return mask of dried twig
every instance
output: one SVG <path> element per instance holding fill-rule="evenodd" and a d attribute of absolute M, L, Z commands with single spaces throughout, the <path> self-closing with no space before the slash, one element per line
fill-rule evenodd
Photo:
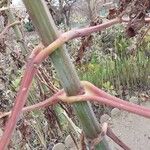
<path fill-rule="evenodd" d="M 51 97 L 43 101 L 36 104 L 32 104 L 34 105 L 24 107 L 21 112 L 23 113 L 26 112 L 32 111 L 36 109 L 40 109 L 45 108 L 49 106 L 54 105 L 60 101 L 57 97 L 63 93 L 65 91 L 61 90 L 55 94 Z M 11 111 L 7 112 L 2 112 L 4 113 L 0 112 L 0 119 L 4 117 L 9 116 L 11 113 Z"/>
<path fill-rule="evenodd" d="M 36 47 L 30 57 L 22 80 L 20 90 L 19 88 L 18 94 L 16 98 L 14 107 L 13 108 L 9 119 L 6 125 L 4 133 L 0 141 L 0 150 L 4 150 L 7 146 L 11 138 L 12 133 L 16 125 L 17 121 L 18 118 L 26 101 L 26 99 L 28 95 L 29 88 L 31 84 L 33 78 L 37 71 L 37 68 L 40 63 L 50 54 L 56 49 L 61 46 L 66 42 L 75 38 L 85 36 L 97 31 L 100 31 L 109 27 L 122 21 L 120 18 L 116 18 L 105 23 L 99 25 L 77 30 L 72 30 L 62 34 L 62 35 L 47 47 L 43 49 L 43 47 L 41 46 Z M 108 105 L 126 110 L 130 112 L 138 114 L 146 117 L 150 117 L 150 110 L 141 106 L 129 103 L 107 94 L 95 87 L 91 86 L 85 86 L 85 88 L 89 93 L 89 95 L 84 94 L 84 95 L 68 97 L 66 96 L 58 96 L 60 99 L 65 101 L 66 99 L 74 102 L 76 100 L 80 101 L 90 99 L 91 101 L 95 100 L 99 103 L 103 103 Z M 94 88 L 91 91 L 90 88 Z"/>
<path fill-rule="evenodd" d="M 6 26 L 4 30 L 0 33 L 0 38 L 1 38 L 5 35 L 3 34 L 7 34 L 6 33 L 9 29 L 10 28 L 16 25 L 21 24 L 21 22 L 20 21 L 16 21 Z"/>

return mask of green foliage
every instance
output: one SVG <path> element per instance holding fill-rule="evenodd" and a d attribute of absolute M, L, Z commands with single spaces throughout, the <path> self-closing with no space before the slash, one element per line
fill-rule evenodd
<path fill-rule="evenodd" d="M 29 32 L 30 32 L 34 31 L 34 27 L 32 23 L 29 21 L 30 22 L 26 22 L 24 25 L 24 28 Z"/>
<path fill-rule="evenodd" d="M 126 38 L 123 32 L 122 27 L 123 26 L 117 26 L 117 27 L 104 31 L 101 36 L 101 40 L 99 39 L 94 43 L 98 45 L 102 48 L 97 49 L 97 46 L 93 46 L 95 47 L 95 51 L 93 51 L 91 60 L 88 64 L 84 64 L 80 69 L 79 73 L 82 80 L 87 80 L 93 83 L 97 86 L 103 88 L 112 94 L 116 95 L 115 90 L 118 91 L 122 87 L 129 90 L 136 90 L 140 88 L 148 88 L 150 81 L 149 77 L 150 73 L 150 63 L 149 56 L 145 55 L 145 51 L 150 48 L 149 46 L 150 46 L 149 42 L 147 42 L 148 36 L 143 42 L 141 46 L 137 48 L 136 47 L 135 43 L 135 39 L 130 39 Z"/>

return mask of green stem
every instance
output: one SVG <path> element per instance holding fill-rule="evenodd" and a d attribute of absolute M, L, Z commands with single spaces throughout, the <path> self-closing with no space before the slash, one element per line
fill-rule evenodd
<path fill-rule="evenodd" d="M 26 7 L 35 27 L 37 30 L 41 38 L 44 45 L 47 46 L 56 39 L 59 35 L 53 20 L 45 3 L 44 0 L 23 0 Z M 70 59 L 67 51 L 65 47 L 61 47 L 51 54 L 51 58 L 60 79 L 61 84 L 65 90 L 66 93 L 71 96 L 79 94 L 82 88 L 80 81 L 78 77 L 75 69 Z M 97 121 L 92 109 L 89 103 L 87 102 L 80 102 L 73 104 L 73 106 L 76 112 L 78 119 L 79 119 L 86 137 L 92 139 L 96 138 L 100 132 L 100 129 L 98 121 Z M 100 149 L 106 150 L 110 149 L 105 144 L 105 140 L 101 140 L 103 141 L 97 145 L 96 148 L 97 150 Z"/>

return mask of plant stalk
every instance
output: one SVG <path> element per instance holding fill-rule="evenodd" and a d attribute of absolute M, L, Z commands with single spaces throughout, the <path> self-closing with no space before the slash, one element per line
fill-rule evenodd
<path fill-rule="evenodd" d="M 45 3 L 44 0 L 23 0 L 26 7 L 35 27 L 39 34 L 44 45 L 45 46 L 47 46 L 52 42 L 58 38 L 59 34 L 57 30 L 53 20 Z M 51 58 L 60 79 L 61 84 L 68 95 L 71 96 L 79 94 L 82 88 L 81 84 L 74 67 L 70 60 L 69 55 L 65 47 L 61 47 L 51 54 L 50 57 Z M 76 112 L 78 118 L 81 124 L 86 137 L 91 139 L 95 139 L 101 131 L 100 130 L 99 124 L 96 118 L 90 105 L 90 103 L 86 102 L 78 102 L 74 104 L 73 105 L 73 106 Z M 104 138 L 97 146 L 96 144 L 96 149 L 98 150 L 102 149 L 103 150 L 107 149 L 108 150 L 108 145 Z"/>

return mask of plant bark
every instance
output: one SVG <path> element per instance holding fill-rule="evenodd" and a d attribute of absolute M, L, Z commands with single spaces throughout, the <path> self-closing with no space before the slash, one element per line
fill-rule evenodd
<path fill-rule="evenodd" d="M 24 3 L 35 26 L 41 38 L 44 45 L 47 46 L 52 42 L 58 38 L 59 34 L 54 23 L 46 5 L 44 1 L 45 0 L 37 0 L 39 1 L 33 0 L 24 0 Z M 80 92 L 82 88 L 81 84 L 74 67 L 70 59 L 67 51 L 65 47 L 61 47 L 51 54 L 51 58 L 60 79 L 61 84 L 63 87 L 66 93 L 70 96 L 81 94 Z M 82 126 L 84 132 L 87 138 L 92 139 L 96 138 L 101 131 L 100 130 L 99 124 L 95 117 L 89 102 L 79 102 L 74 104 L 73 105 L 73 106 L 79 119 Z M 104 138 L 97 146 L 96 144 L 96 149 L 101 149 L 106 150 L 104 149 L 109 149 L 105 140 Z"/>

